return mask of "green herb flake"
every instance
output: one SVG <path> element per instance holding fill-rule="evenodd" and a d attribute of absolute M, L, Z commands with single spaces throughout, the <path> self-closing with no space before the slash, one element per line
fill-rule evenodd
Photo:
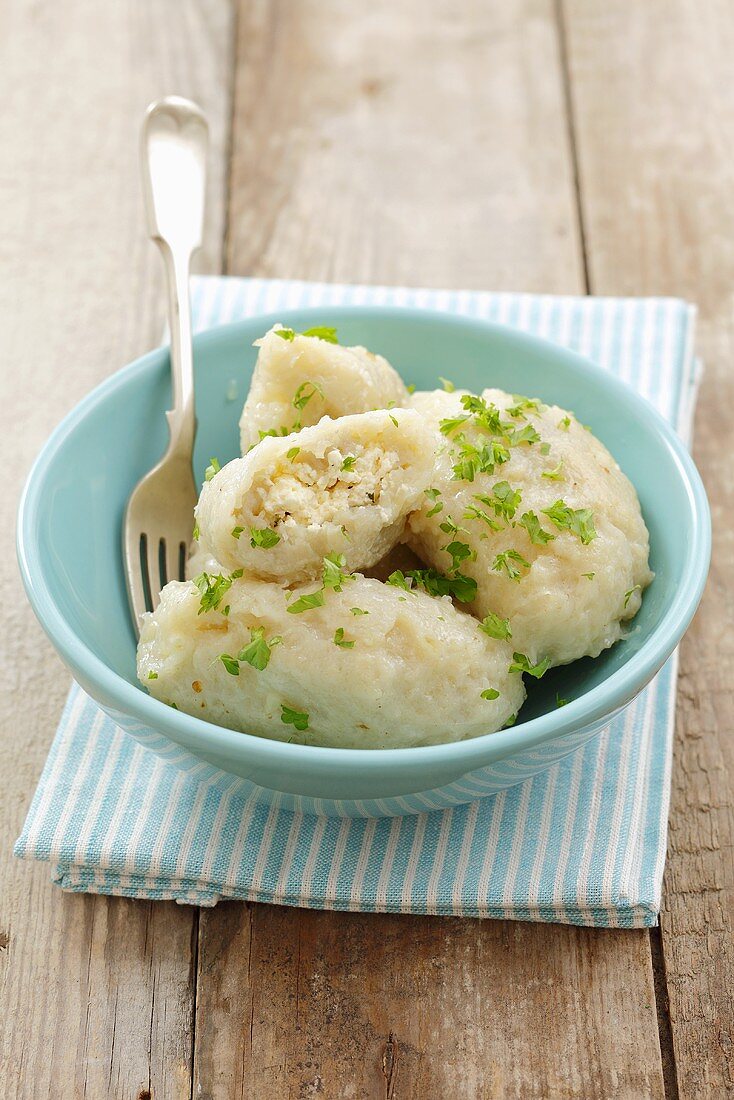
<path fill-rule="evenodd" d="M 150 670 L 152 671 L 149 671 L 147 679 L 150 680 L 154 680 L 158 679 L 158 673 L 154 671 Z"/>
<path fill-rule="evenodd" d="M 302 335 L 307 337 L 316 338 L 332 344 L 338 344 L 337 331 L 335 327 L 323 326 L 316 326 L 304 331 Z"/>
<path fill-rule="evenodd" d="M 528 511 L 521 516 L 519 523 L 525 528 L 532 543 L 538 545 L 544 545 L 555 539 L 555 536 L 544 530 L 536 514 L 532 511 Z"/>
<path fill-rule="evenodd" d="M 342 648 L 349 649 L 354 648 L 355 644 L 354 640 L 349 641 L 345 639 L 345 633 L 344 628 L 340 627 L 335 632 L 333 640 L 335 645 Z"/>
<path fill-rule="evenodd" d="M 507 408 L 506 413 L 513 418 L 520 418 L 525 419 L 525 414 L 529 412 L 538 412 L 540 409 L 540 402 L 536 399 L 530 399 L 521 395 L 513 395 L 514 405 Z"/>
<path fill-rule="evenodd" d="M 505 571 L 510 580 L 520 580 L 523 574 L 522 569 L 529 570 L 531 565 L 520 553 L 513 549 L 498 553 L 493 563 L 492 569 L 497 572 Z"/>
<path fill-rule="evenodd" d="M 401 570 L 394 570 L 388 577 L 385 583 L 389 585 L 401 588 L 407 591 L 411 591 L 411 585 L 409 580 Z"/>
<path fill-rule="evenodd" d="M 441 596 L 448 595 L 460 602 L 469 603 L 476 599 L 477 583 L 474 579 L 457 572 L 450 576 L 446 576 L 433 569 L 428 568 L 407 571 L 404 579 L 412 579 L 418 587 L 422 587 L 430 596 Z"/>
<path fill-rule="evenodd" d="M 477 520 L 483 522 L 493 531 L 498 531 L 503 530 L 503 526 L 495 520 L 491 518 L 489 514 L 484 510 L 473 505 L 469 505 L 461 518 L 465 520 Z M 486 533 L 480 537 L 487 538 Z M 481 499 L 476 496 L 475 499 Z"/>
<path fill-rule="evenodd" d="M 455 392 L 455 385 L 449 380 L 439 375 L 439 381 L 441 382 L 443 390 L 448 393 L 452 393 Z"/>
<path fill-rule="evenodd" d="M 441 494 L 440 490 L 436 488 L 431 488 L 424 490 L 424 494 L 434 503 L 430 510 L 426 514 L 426 518 L 430 518 L 435 515 L 440 513 L 443 509 L 444 505 L 441 501 L 437 499 Z"/>
<path fill-rule="evenodd" d="M 507 719 L 502 728 L 503 729 L 509 728 L 515 725 L 517 718 L 517 714 L 513 714 Z"/>
<path fill-rule="evenodd" d="M 597 535 L 594 524 L 593 515 L 591 509 L 583 509 L 573 510 L 560 498 L 551 507 L 542 510 L 543 514 L 547 515 L 559 530 L 568 530 L 579 538 L 584 545 L 588 545 Z"/>
<path fill-rule="evenodd" d="M 408 394 L 412 395 L 416 390 L 416 385 L 414 384 L 408 384 L 406 388 L 408 393 Z"/>
<path fill-rule="evenodd" d="M 215 575 L 203 572 L 192 581 L 201 594 L 200 606 L 197 614 L 201 614 L 218 608 L 225 594 L 230 588 L 234 579 L 237 579 L 243 575 L 243 570 L 239 569 L 227 576 L 220 574 Z"/>
<path fill-rule="evenodd" d="M 590 580 L 593 580 L 595 576 L 595 572 L 591 571 L 593 572 L 587 572 L 580 574 L 584 577 Z"/>
<path fill-rule="evenodd" d="M 219 658 L 227 672 L 231 675 L 235 676 L 239 676 L 239 663 L 237 659 L 228 654 L 224 653 Z"/>
<path fill-rule="evenodd" d="M 300 430 L 302 423 L 301 415 L 304 409 L 316 394 L 324 398 L 324 392 L 321 386 L 317 383 L 306 380 L 297 388 L 292 401 L 292 405 L 299 414 L 296 421 L 293 426 L 292 431 Z"/>
<path fill-rule="evenodd" d="M 442 549 L 452 557 L 451 573 L 454 573 L 458 571 L 462 562 L 469 559 L 474 560 L 476 557 L 476 552 L 471 549 L 469 545 L 460 541 L 454 540 Z"/>
<path fill-rule="evenodd" d="M 556 707 L 559 708 L 569 704 L 570 700 L 563 698 L 556 692 Z"/>
<path fill-rule="evenodd" d="M 303 595 L 287 606 L 287 613 L 296 614 L 302 613 L 308 610 L 323 606 L 324 602 L 324 590 L 320 589 L 314 592 Z"/>
<path fill-rule="evenodd" d="M 389 417 L 393 424 L 396 428 L 399 427 L 399 423 L 396 417 L 389 413 Z"/>
<path fill-rule="evenodd" d="M 485 700 L 489 700 L 490 701 L 499 698 L 500 694 L 497 690 L 493 688 L 483 690 L 480 694 L 480 697 Z"/>
<path fill-rule="evenodd" d="M 231 532 L 232 538 L 239 539 L 245 528 L 241 526 L 235 526 Z"/>
<path fill-rule="evenodd" d="M 287 451 L 286 456 L 289 461 L 293 462 L 301 450 L 299 446 L 294 446 Z"/>
<path fill-rule="evenodd" d="M 641 591 L 641 585 L 637 584 L 631 589 L 626 592 L 624 598 L 624 602 L 623 606 L 626 609 L 633 594 L 637 591 Z"/>
<path fill-rule="evenodd" d="M 323 585 L 325 589 L 332 589 L 336 592 L 341 592 L 343 584 L 353 579 L 353 575 L 346 570 L 346 559 L 344 555 L 340 554 L 329 554 L 323 560 L 323 571 L 322 575 Z"/>
<path fill-rule="evenodd" d="M 543 442 L 540 447 L 540 455 L 546 456 L 550 453 L 551 447 L 548 442 Z"/>
<path fill-rule="evenodd" d="M 500 640 L 506 640 L 512 637 L 512 633 L 509 618 L 503 619 L 494 613 L 490 612 L 482 621 L 479 625 L 479 629 L 492 638 Z"/>
<path fill-rule="evenodd" d="M 237 657 L 239 662 L 247 663 L 260 672 L 266 668 L 270 660 L 271 652 L 282 640 L 281 636 L 275 636 L 268 642 L 265 637 L 265 630 L 262 626 L 251 630 L 251 642 L 241 650 Z"/>
<path fill-rule="evenodd" d="M 209 466 L 206 468 L 205 475 L 205 481 L 207 482 L 211 481 L 214 477 L 221 469 L 221 465 L 216 457 L 211 457 Z"/>
<path fill-rule="evenodd" d="M 541 472 L 542 478 L 552 481 L 560 481 L 565 480 L 565 476 L 562 471 L 563 469 L 563 461 L 562 459 L 554 470 Z"/>
<path fill-rule="evenodd" d="M 513 659 L 508 671 L 511 673 L 525 673 L 539 680 L 543 676 L 550 666 L 550 660 L 547 656 L 534 665 L 525 654 L 514 652 Z"/>
<path fill-rule="evenodd" d="M 356 617 L 364 616 L 369 614 L 369 611 L 362 609 L 358 607 L 353 607 L 349 609 L 352 615 Z"/>
<path fill-rule="evenodd" d="M 541 437 L 535 428 L 532 425 L 528 424 L 521 429 L 513 429 L 509 435 L 509 441 L 511 446 L 517 446 L 521 444 L 526 444 L 531 445 L 541 441 Z"/>
<path fill-rule="evenodd" d="M 289 328 L 275 329 L 275 335 L 286 341 L 291 342 L 294 340 L 296 334 L 295 331 Z"/>
<path fill-rule="evenodd" d="M 270 549 L 280 542 L 280 535 L 275 531 L 269 528 L 250 528 L 250 544 L 252 548 Z"/>
<path fill-rule="evenodd" d="M 198 522 L 195 522 L 193 529 L 192 536 L 195 541 L 198 541 L 200 537 L 200 528 Z"/>
<path fill-rule="evenodd" d="M 285 724 L 292 724 L 296 730 L 303 731 L 309 729 L 309 716 L 307 712 L 300 712 L 291 708 L 284 704 L 281 704 L 281 721 Z"/>
<path fill-rule="evenodd" d="M 357 460 L 356 456 L 352 455 L 347 455 L 344 459 L 341 466 L 341 470 L 348 472 L 353 470 Z"/>
<path fill-rule="evenodd" d="M 441 433 L 448 436 L 462 425 L 469 419 L 468 415 L 451 418 L 444 418 L 439 423 L 439 428 Z"/>
<path fill-rule="evenodd" d="M 571 423 L 571 416 L 566 415 L 559 421 L 557 427 L 562 430 L 567 432 L 569 430 Z"/>

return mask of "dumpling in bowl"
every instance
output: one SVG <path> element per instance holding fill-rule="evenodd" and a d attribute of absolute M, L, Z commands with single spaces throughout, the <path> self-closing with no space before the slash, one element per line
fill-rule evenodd
<path fill-rule="evenodd" d="M 317 577 L 327 554 L 342 555 L 350 572 L 371 567 L 396 544 L 403 534 L 408 513 L 419 506 L 433 470 L 434 434 L 425 420 L 414 410 L 396 409 L 328 419 L 286 437 L 268 437 L 248 454 L 225 465 L 203 488 L 196 512 L 201 548 L 229 570 L 242 568 L 256 576 L 295 583 Z"/>
<path fill-rule="evenodd" d="M 320 589 L 311 585 L 290 590 L 271 582 L 222 576 L 167 584 L 156 612 L 146 615 L 138 648 L 138 677 L 153 696 L 186 712 L 222 726 L 279 740 L 346 748 L 398 748 L 462 740 L 498 730 L 518 712 L 525 694 L 521 673 L 511 672 L 512 646 L 488 636 L 473 617 L 455 608 L 449 597 L 437 598 L 356 575 L 352 577 L 327 569 Z"/>
<path fill-rule="evenodd" d="M 653 578 L 648 566 L 649 538 L 635 490 L 605 447 L 566 410 L 488 388 L 479 398 L 460 391 L 416 393 L 410 402 L 435 430 L 437 457 L 432 484 L 420 510 L 411 516 L 409 541 L 420 557 L 442 572 L 457 568 L 477 586 L 471 609 L 479 617 L 493 616 L 501 635 L 510 629 L 513 646 L 534 664 L 563 665 L 585 656 L 594 657 L 621 638 L 625 624 L 639 609 L 642 591 Z"/>
<path fill-rule="evenodd" d="M 336 417 L 383 408 L 408 405 L 408 392 L 399 376 L 386 359 L 359 346 L 343 347 L 327 339 L 301 334 L 276 326 L 257 342 L 259 351 L 250 389 L 240 420 L 241 446 L 243 455 L 265 435 L 286 435 L 301 427 L 315 424 L 324 416 Z M 321 330 L 327 335 L 334 330 Z"/>

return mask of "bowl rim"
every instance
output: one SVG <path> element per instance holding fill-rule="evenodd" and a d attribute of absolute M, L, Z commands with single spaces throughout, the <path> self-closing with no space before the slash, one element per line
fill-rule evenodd
<path fill-rule="evenodd" d="M 558 710 L 548 712 L 510 728 L 464 740 L 427 746 L 375 749 L 338 748 L 296 744 L 227 729 L 167 706 L 118 674 L 91 650 L 68 624 L 47 583 L 39 551 L 36 519 L 46 477 L 61 446 L 93 409 L 168 355 L 168 346 L 157 347 L 128 364 L 95 387 L 63 418 L 44 444 L 27 477 L 18 508 L 17 553 L 23 584 L 36 616 L 62 658 L 82 678 L 96 687 L 112 708 L 166 734 L 173 741 L 206 758 L 207 749 L 240 753 L 255 765 L 318 766 L 319 771 L 341 771 L 345 765 L 359 767 L 363 774 L 382 772 L 385 767 L 419 769 L 424 765 L 460 764 L 464 772 L 607 721 L 642 690 L 675 649 L 696 611 L 706 582 L 711 552 L 711 517 L 706 492 L 691 455 L 669 422 L 644 398 L 616 376 L 566 347 L 500 323 L 439 311 L 400 306 L 360 305 L 292 308 L 249 317 L 201 331 L 194 336 L 195 352 L 254 325 L 264 330 L 287 318 L 323 319 L 325 311 L 335 320 L 396 317 L 408 323 L 449 325 L 478 333 L 495 333 L 524 348 L 565 360 L 567 366 L 592 377 L 630 406 L 663 439 L 688 500 L 692 536 L 684 567 L 685 583 L 679 585 L 673 599 L 642 647 L 600 684 Z"/>

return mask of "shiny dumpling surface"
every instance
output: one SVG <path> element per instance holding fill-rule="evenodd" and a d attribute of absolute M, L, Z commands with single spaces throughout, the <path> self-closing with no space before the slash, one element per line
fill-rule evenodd
<path fill-rule="evenodd" d="M 293 614 L 287 608 L 316 588 L 312 585 L 290 590 L 273 583 L 244 578 L 233 580 L 218 607 L 199 614 L 202 594 L 192 582 L 171 582 L 164 588 L 158 609 L 145 617 L 138 650 L 138 676 L 152 695 L 178 709 L 232 729 L 281 740 L 346 748 L 398 748 L 462 740 L 497 730 L 518 712 L 525 695 L 521 674 L 509 672 L 513 647 L 483 634 L 475 618 L 455 608 L 449 597 L 433 598 L 420 591 L 411 592 L 357 575 L 344 581 L 340 591 L 326 590 L 323 605 Z M 257 639 L 260 669 L 237 657 Z"/>
<path fill-rule="evenodd" d="M 565 664 L 584 656 L 595 656 L 621 638 L 625 622 L 639 610 L 642 591 L 652 578 L 648 565 L 649 538 L 634 488 L 603 444 L 562 408 L 523 401 L 499 390 L 488 389 L 481 395 L 486 409 L 496 409 L 511 438 L 527 438 L 510 446 L 507 436 L 487 432 L 473 415 L 451 428 L 446 422 L 467 416 L 460 392 L 417 392 L 410 401 L 436 432 L 436 464 L 430 488 L 435 491 L 409 519 L 410 544 L 423 559 L 441 571 L 453 563 L 446 546 L 453 540 L 467 546 L 475 557 L 460 562 L 462 572 L 477 582 L 477 595 L 470 609 L 480 618 L 492 613 L 510 621 L 513 646 L 536 661 L 547 658 L 551 665 Z M 472 455 L 494 442 L 505 447 L 491 473 L 477 468 Z M 570 514 L 589 511 L 595 535 L 587 523 Z M 451 536 L 445 532 L 451 523 L 459 530 Z M 551 509 L 561 527 L 544 510 Z"/>
<path fill-rule="evenodd" d="M 241 449 L 244 454 L 260 440 L 262 434 L 275 431 L 279 434 L 316 423 L 324 416 L 335 417 L 394 406 L 405 406 L 408 402 L 408 391 L 399 376 L 386 359 L 360 346 L 344 347 L 319 338 L 294 334 L 291 340 L 279 336 L 277 326 L 256 343 L 259 349 L 250 389 L 240 420 Z"/>

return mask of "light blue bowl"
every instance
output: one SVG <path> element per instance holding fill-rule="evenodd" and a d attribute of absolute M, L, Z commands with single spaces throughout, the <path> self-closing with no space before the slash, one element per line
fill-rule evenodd
<path fill-rule="evenodd" d="M 651 565 L 656 575 L 628 638 L 598 658 L 556 670 L 531 687 L 518 724 L 511 729 L 459 743 L 399 750 L 343 750 L 286 744 L 226 730 L 170 708 L 150 697 L 135 679 L 135 641 L 129 615 L 120 552 L 122 511 L 133 485 L 159 458 L 168 437 L 164 413 L 170 402 L 168 351 L 160 348 L 128 366 L 91 393 L 52 434 L 30 474 L 20 508 L 17 551 L 28 596 L 42 625 L 78 682 L 123 729 L 183 769 L 194 768 L 215 783 L 236 776 L 264 800 L 304 812 L 356 816 L 391 816 L 458 804 L 506 788 L 544 770 L 591 738 L 637 695 L 666 661 L 685 631 L 701 598 L 710 557 L 710 517 L 704 489 L 691 459 L 674 432 L 649 405 L 613 377 L 566 350 L 512 330 L 454 316 L 395 308 L 349 308 L 294 311 L 247 320 L 204 333 L 195 339 L 196 397 L 199 423 L 195 465 L 200 479 L 211 455 L 225 462 L 239 453 L 237 424 L 256 354 L 251 343 L 277 320 L 300 330 L 319 324 L 336 324 L 342 344 L 363 344 L 385 355 L 417 388 L 436 388 L 439 373 L 476 392 L 491 385 L 569 407 L 606 444 L 636 486 L 651 538 Z M 558 710 L 556 693 L 572 702 Z"/>

